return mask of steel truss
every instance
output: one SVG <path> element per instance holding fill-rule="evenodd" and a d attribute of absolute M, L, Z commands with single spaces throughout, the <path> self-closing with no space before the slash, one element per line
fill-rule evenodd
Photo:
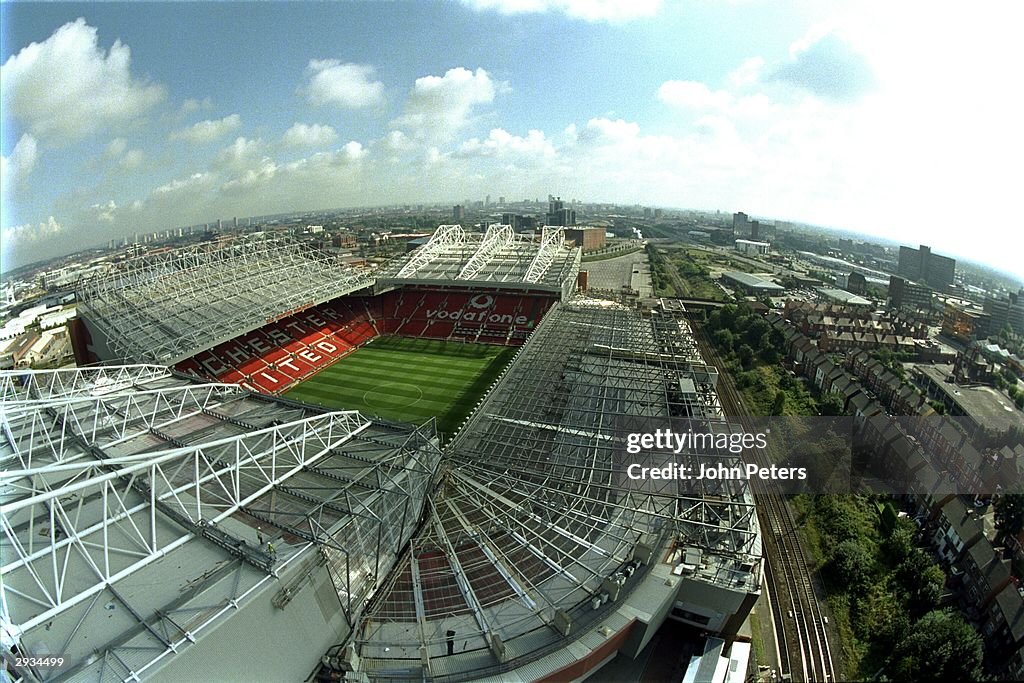
<path fill-rule="evenodd" d="M 483 240 L 478 248 L 469 261 L 458 274 L 456 279 L 463 280 L 472 280 L 491 260 L 497 253 L 513 244 L 515 235 L 510 225 L 491 224 L 488 228 Z"/>
<path fill-rule="evenodd" d="M 92 368 L 80 368 L 26 372 L 16 371 L 0 371 L 0 405 L 20 401 L 59 399 L 66 396 L 97 395 L 118 391 L 134 385 L 141 385 L 153 379 L 170 377 L 171 373 L 166 367 L 157 365 L 129 365 Z"/>
<path fill-rule="evenodd" d="M 700 549 L 705 561 L 698 579 L 731 591 L 758 592 L 761 548 L 755 509 L 744 480 L 713 480 L 687 485 L 671 480 L 630 480 L 625 467 L 634 461 L 646 466 L 664 466 L 666 457 L 655 454 L 626 455 L 626 434 L 668 426 L 675 419 L 695 421 L 715 429 L 728 429 L 714 387 L 717 376 L 703 361 L 684 318 L 664 312 L 642 314 L 612 303 L 576 299 L 564 302 L 550 312 L 446 452 L 445 476 L 429 508 L 430 517 L 367 612 L 353 641 L 361 657 L 361 670 L 385 680 L 399 661 L 419 658 L 415 676 L 460 679 L 500 672 L 514 660 L 564 643 L 566 619 L 575 635 L 594 627 L 608 612 L 591 606 L 595 597 L 607 590 L 609 578 L 624 569 L 644 547 L 661 554 L 667 547 Z M 679 457 L 737 464 L 736 455 L 682 453 Z M 449 631 L 456 631 L 460 651 L 448 655 Z"/>
<path fill-rule="evenodd" d="M 295 310 L 314 305 L 372 284 L 370 276 L 347 266 L 331 256 L 287 237 L 240 238 L 227 244 L 210 244 L 127 261 L 117 272 L 82 283 L 78 291 L 80 313 L 102 332 L 114 357 L 130 362 L 172 363 Z"/>
<path fill-rule="evenodd" d="M 428 263 L 437 256 L 445 252 L 448 248 L 460 246 L 466 242 L 466 235 L 460 225 L 440 225 L 426 244 L 415 251 L 413 255 L 402 267 L 397 273 L 397 277 L 410 277 L 416 274 L 420 268 Z"/>
<path fill-rule="evenodd" d="M 139 463 L 122 458 L 113 462 L 95 461 L 1 473 L 0 483 L 15 499 L 0 506 L 5 544 L 5 589 L 34 608 L 19 611 L 18 630 L 25 631 L 49 620 L 119 580 L 139 570 L 195 537 L 202 527 L 216 525 L 367 428 L 371 424 L 355 412 L 326 414 L 192 448 L 177 449 L 157 456 L 146 454 Z M 261 549 L 245 548 L 245 559 L 273 573 L 274 558 Z M 60 488 L 52 489 L 47 483 L 52 477 L 64 480 Z M 21 582 L 12 577 L 13 571 L 21 574 Z M 91 582 L 84 583 L 86 573 L 91 574 Z"/>
<path fill-rule="evenodd" d="M 327 412 L 252 394 L 235 385 L 196 382 L 150 365 L 120 368 L 0 374 L 5 389 L 0 422 L 0 576 L 0 626 L 24 654 L 66 653 L 73 670 L 87 669 L 104 681 L 105 671 L 121 680 L 133 678 L 190 644 L 206 626 L 234 611 L 294 561 L 313 567 L 326 563 L 348 622 L 354 625 L 371 591 L 388 571 L 419 523 L 429 485 L 441 459 L 430 424 L 417 429 L 373 422 L 353 411 Z M 144 586 L 178 582 L 197 573 L 202 576 L 194 591 L 145 591 Z M 102 613 L 112 608 L 131 617 L 115 628 Z M 190 569 L 168 575 L 167 556 Z M 87 625 L 103 626 L 86 641 L 80 637 Z M 225 584 L 220 579 L 233 571 L 237 579 Z M 273 600 L 282 609 L 288 592 Z"/>
<path fill-rule="evenodd" d="M 542 237 L 539 249 L 530 265 L 524 278 L 526 282 L 538 282 L 551 265 L 558 251 L 564 247 L 564 230 L 560 227 L 543 226 L 542 231 Z"/>
<path fill-rule="evenodd" d="M 459 226 L 441 226 L 428 243 L 412 253 L 385 265 L 378 273 L 378 288 L 404 282 L 448 284 L 454 282 L 504 283 L 520 285 L 534 285 L 528 288 L 559 290 L 567 297 L 573 291 L 580 261 L 580 249 L 566 247 L 560 230 L 546 229 L 547 241 L 538 242 L 531 237 L 516 235 L 510 226 L 490 225 L 485 234 L 468 234 L 453 230 Z"/>

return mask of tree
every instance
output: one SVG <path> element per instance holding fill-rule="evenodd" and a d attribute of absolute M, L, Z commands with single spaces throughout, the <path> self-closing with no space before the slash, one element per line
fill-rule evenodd
<path fill-rule="evenodd" d="M 730 352 L 733 350 L 734 336 L 730 330 L 722 328 L 715 331 L 712 337 L 716 346 L 725 351 Z"/>
<path fill-rule="evenodd" d="M 1017 536 L 1024 527 L 1024 494 L 1016 493 L 1009 493 L 999 496 L 994 503 L 994 514 L 996 527 L 1000 530 L 1001 534 L 1008 536 Z"/>
<path fill-rule="evenodd" d="M 839 416 L 843 414 L 844 410 L 844 402 L 842 396 L 837 393 L 829 393 L 822 397 L 818 402 L 818 409 L 821 416 Z"/>
<path fill-rule="evenodd" d="M 863 595 L 869 583 L 874 567 L 874 560 L 871 552 L 861 541 L 854 539 L 849 539 L 843 541 L 836 546 L 832 557 L 829 563 L 829 568 L 835 573 L 830 577 L 839 585 L 845 587 L 848 592 L 856 596 Z"/>
<path fill-rule="evenodd" d="M 737 350 L 737 356 L 744 369 L 748 369 L 751 365 L 754 355 L 753 349 L 747 344 L 742 344 Z"/>
<path fill-rule="evenodd" d="M 771 415 L 779 416 L 783 416 L 786 402 L 786 395 L 784 391 L 780 390 L 775 393 Z"/>
<path fill-rule="evenodd" d="M 982 674 L 982 641 L 974 629 L 959 616 L 946 611 L 931 611 L 914 624 L 896 644 L 890 656 L 886 673 L 893 681 L 964 681 L 979 680 Z"/>
<path fill-rule="evenodd" d="M 899 564 L 892 576 L 893 585 L 907 596 L 907 607 L 912 617 L 917 617 L 928 612 L 937 606 L 946 577 L 942 570 L 924 552 L 914 547 Z"/>

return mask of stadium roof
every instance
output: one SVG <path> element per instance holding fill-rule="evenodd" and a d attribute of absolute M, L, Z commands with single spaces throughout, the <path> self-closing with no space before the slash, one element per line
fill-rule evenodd
<path fill-rule="evenodd" d="M 105 276 L 84 282 L 78 290 L 80 314 L 89 320 L 105 338 L 113 357 L 129 362 L 171 364 L 283 316 L 371 285 L 370 275 L 347 266 L 339 260 L 285 236 L 243 236 L 225 243 L 216 242 L 127 261 L 121 268 Z"/>
<path fill-rule="evenodd" d="M 645 554 L 658 566 L 667 545 L 703 559 L 692 568 L 698 580 L 734 591 L 758 591 L 760 544 L 753 504 L 744 481 L 632 480 L 625 475 L 629 462 L 655 467 L 693 457 L 719 458 L 713 455 L 644 453 L 626 456 L 627 434 L 649 432 L 685 421 L 726 429 L 715 391 L 716 371 L 702 361 L 683 318 L 663 313 L 643 314 L 612 303 L 576 299 L 556 305 L 524 346 L 520 355 L 446 451 L 443 480 L 427 506 L 429 515 L 380 592 L 373 598 L 354 636 L 360 671 L 373 680 L 474 680 L 521 666 L 562 648 L 616 614 L 650 569 L 629 564 Z M 608 581 L 618 581 L 624 597 L 605 602 L 596 598 L 608 589 Z"/>
<path fill-rule="evenodd" d="M 222 637 L 224 620 L 266 632 L 268 613 L 246 608 L 261 594 L 280 611 L 317 569 L 329 568 L 325 602 L 351 626 L 380 576 L 385 575 L 419 522 L 428 485 L 441 459 L 429 424 L 419 428 L 370 420 L 355 412 L 332 412 L 250 393 L 237 386 L 193 381 L 157 366 L 124 366 L 99 369 L 0 373 L 0 494 L 2 575 L 0 625 L 5 650 L 33 657 L 60 653 L 67 663 L 58 670 L 19 672 L 27 680 L 137 680 L 181 659 L 205 638 Z M 284 669 L 262 671 L 271 679 L 302 678 L 288 659 Z M 336 631 L 311 644 L 314 661 L 338 635 Z M 273 637 L 284 644 L 290 636 L 283 631 Z M 232 655 L 221 648 L 221 661 Z"/>
<path fill-rule="evenodd" d="M 511 226 L 493 224 L 482 234 L 468 234 L 458 225 L 441 225 L 427 243 L 404 257 L 386 265 L 376 274 L 381 286 L 409 282 L 429 282 L 480 283 L 529 286 L 536 289 L 563 289 L 566 282 L 574 282 L 580 263 L 580 249 L 566 246 L 562 228 L 544 227 L 540 241 L 515 234 Z"/>

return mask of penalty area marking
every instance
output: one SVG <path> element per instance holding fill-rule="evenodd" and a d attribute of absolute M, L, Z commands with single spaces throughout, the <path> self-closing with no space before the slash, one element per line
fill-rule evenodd
<path fill-rule="evenodd" d="M 407 408 L 412 406 L 419 402 L 423 397 L 423 391 L 416 385 L 408 383 L 396 382 L 385 382 L 375 388 L 366 390 L 363 397 L 363 402 L 370 407 L 376 409 L 394 409 Z M 410 398 L 407 403 L 402 404 L 398 404 L 394 399 L 401 397 L 386 392 L 387 389 L 393 387 L 410 387 L 414 389 L 417 394 L 416 398 Z M 381 399 L 388 399 L 384 405 L 374 403 L 370 398 L 375 395 L 380 395 Z"/>

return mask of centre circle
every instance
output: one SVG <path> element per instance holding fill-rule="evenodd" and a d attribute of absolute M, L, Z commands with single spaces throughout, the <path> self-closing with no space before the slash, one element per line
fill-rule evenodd
<path fill-rule="evenodd" d="M 409 407 L 419 402 L 423 396 L 422 390 L 414 384 L 399 382 L 385 382 L 372 389 L 368 390 L 364 393 L 363 400 L 366 405 L 375 409 L 392 409 Z M 388 390 L 403 388 L 412 389 L 415 396 L 396 395 Z"/>

